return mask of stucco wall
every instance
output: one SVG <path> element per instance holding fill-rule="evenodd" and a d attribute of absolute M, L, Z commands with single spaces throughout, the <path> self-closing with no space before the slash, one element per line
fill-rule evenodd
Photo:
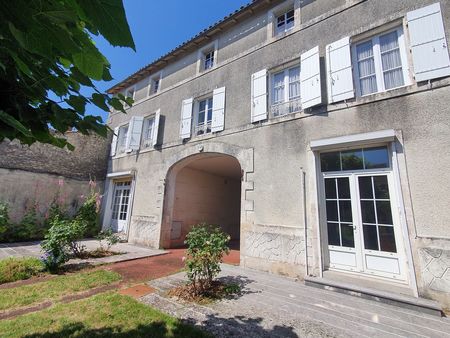
<path fill-rule="evenodd" d="M 133 209 L 135 215 L 152 217 L 155 229 L 151 243 L 159 243 L 161 235 L 157 228 L 164 223 L 163 215 L 164 193 L 170 183 L 165 182 L 169 162 L 187 149 L 194 151 L 199 147 L 219 149 L 225 153 L 227 145 L 250 152 L 252 169 L 244 171 L 241 206 L 241 262 L 247 266 L 302 277 L 305 272 L 305 257 L 308 256 L 309 274 L 319 275 L 320 247 L 318 240 L 318 210 L 315 169 L 309 144 L 313 140 L 390 129 L 396 129 L 401 189 L 405 210 L 406 233 L 405 244 L 411 244 L 412 259 L 409 263 L 409 268 L 417 282 L 421 294 L 436 298 L 443 294 L 448 286 L 446 271 L 450 267 L 445 251 L 450 249 L 450 235 L 448 229 L 450 215 L 447 211 L 450 201 L 448 168 L 450 164 L 450 123 L 448 101 L 450 94 L 450 78 L 433 81 L 432 85 L 417 84 L 383 93 L 330 105 L 325 104 L 307 111 L 253 125 L 250 121 L 251 74 L 264 68 L 268 69 L 298 59 L 303 52 L 319 44 L 322 61 L 322 82 L 325 78 L 324 61 L 325 45 L 344 37 L 361 33 L 394 20 L 401 20 L 408 11 L 436 1 L 429 0 L 405 1 L 372 0 L 368 1 L 306 1 L 301 10 L 302 21 L 300 30 L 280 39 L 264 43 L 246 55 L 261 27 L 244 35 L 244 30 L 267 17 L 267 12 L 255 14 L 254 18 L 235 29 L 234 37 L 241 28 L 242 38 L 230 44 L 225 55 L 236 56 L 230 63 L 224 60 L 212 71 L 186 79 L 185 84 L 163 89 L 159 95 L 133 107 L 128 115 L 114 114 L 110 118 L 111 127 L 126 122 L 131 115 L 141 115 L 159 108 L 165 117 L 163 143 L 157 149 L 112 159 L 110 171 L 117 172 L 133 169 L 136 173 L 136 190 Z M 226 86 L 225 130 L 216 134 L 198 137 L 182 142 L 179 137 L 181 100 L 205 94 L 220 86 Z M 424 258 L 422 252 L 445 258 L 434 259 L 443 273 L 432 276 L 440 282 L 430 280 L 429 258 Z M 447 38 L 450 37 L 450 1 L 441 1 Z M 306 183 L 302 184 L 302 170 L 306 175 Z M 229 36 L 230 30 L 222 36 Z M 326 102 L 325 88 L 323 95 Z"/>

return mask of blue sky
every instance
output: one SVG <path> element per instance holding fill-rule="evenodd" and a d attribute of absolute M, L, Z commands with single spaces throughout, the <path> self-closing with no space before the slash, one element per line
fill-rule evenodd
<path fill-rule="evenodd" d="M 97 87 L 104 91 L 133 73 L 166 53 L 172 49 L 243 5 L 247 4 L 251 0 L 167 0 L 163 1 L 157 0 L 124 0 L 125 11 L 136 46 L 136 52 L 128 48 L 111 47 L 108 42 L 99 37 L 95 39 L 98 47 L 111 63 L 111 71 L 114 81 L 97 83 Z M 105 122 L 107 114 L 91 104 L 87 110 L 89 114 L 102 116 Z"/>

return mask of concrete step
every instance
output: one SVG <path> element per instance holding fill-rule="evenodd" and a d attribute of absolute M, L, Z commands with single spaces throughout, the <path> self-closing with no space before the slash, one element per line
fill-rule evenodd
<path fill-rule="evenodd" d="M 311 277 L 307 276 L 304 281 L 305 285 L 308 286 L 324 289 L 354 296 L 400 307 L 440 317 L 443 316 L 443 311 L 438 302 L 426 299 L 413 297 L 402 294 L 383 291 L 358 285 L 333 280 L 325 278 Z"/>

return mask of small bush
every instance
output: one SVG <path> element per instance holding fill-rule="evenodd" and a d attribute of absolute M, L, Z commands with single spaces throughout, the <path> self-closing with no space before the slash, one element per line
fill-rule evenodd
<path fill-rule="evenodd" d="M 219 227 L 203 223 L 196 226 L 187 234 L 185 242 L 188 246 L 185 263 L 187 270 L 187 276 L 191 283 L 196 294 L 203 294 L 212 286 L 212 282 L 221 270 L 220 266 L 223 256 L 229 252 L 228 243 L 231 237 L 224 233 Z"/>
<path fill-rule="evenodd" d="M 8 258 L 0 261 L 0 284 L 5 283 L 21 280 L 27 279 L 33 276 L 41 274 L 44 270 L 44 266 L 40 260 L 36 258 L 27 257 L 25 258 Z"/>
<path fill-rule="evenodd" d="M 99 232 L 99 234 L 95 238 L 99 241 L 100 249 L 104 251 L 109 251 L 112 245 L 114 245 L 120 242 L 120 238 L 119 235 L 113 232 L 112 229 L 107 229 Z M 103 242 L 106 242 L 106 247 L 103 246 Z"/>
<path fill-rule="evenodd" d="M 0 242 L 2 238 L 4 233 L 6 232 L 10 221 L 9 216 L 9 206 L 8 204 L 4 202 L 0 202 Z"/>
<path fill-rule="evenodd" d="M 85 236 L 89 237 L 93 237 L 98 234 L 100 229 L 99 214 L 100 202 L 101 196 L 96 190 L 96 184 L 94 181 L 90 181 L 90 192 L 86 199 L 79 209 L 75 217 L 75 218 L 81 222 L 85 222 L 86 230 Z"/>

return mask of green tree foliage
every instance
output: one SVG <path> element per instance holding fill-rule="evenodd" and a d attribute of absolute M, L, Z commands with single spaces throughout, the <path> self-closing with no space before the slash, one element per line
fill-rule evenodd
<path fill-rule="evenodd" d="M 83 134 L 93 132 L 106 137 L 107 129 L 100 117 L 89 115 L 86 111 L 86 104 L 91 103 L 105 111 L 109 110 L 108 105 L 125 113 L 123 104 L 132 104 L 132 100 L 121 95 L 113 97 L 99 91 L 93 81 L 112 81 L 109 62 L 98 49 L 92 39 L 92 35 L 101 35 L 114 46 L 118 46 L 135 48 L 123 7 L 122 0 L 16 0 L 2 2 L 2 8 L 0 12 L 0 141 L 4 139 L 17 139 L 26 144 L 31 144 L 37 141 L 74 149 L 65 139 L 51 132 L 51 127 L 62 133 L 74 127 Z M 89 96 L 81 94 L 82 87 L 94 93 Z M 60 98 L 57 102 L 51 98 L 55 95 Z"/>

